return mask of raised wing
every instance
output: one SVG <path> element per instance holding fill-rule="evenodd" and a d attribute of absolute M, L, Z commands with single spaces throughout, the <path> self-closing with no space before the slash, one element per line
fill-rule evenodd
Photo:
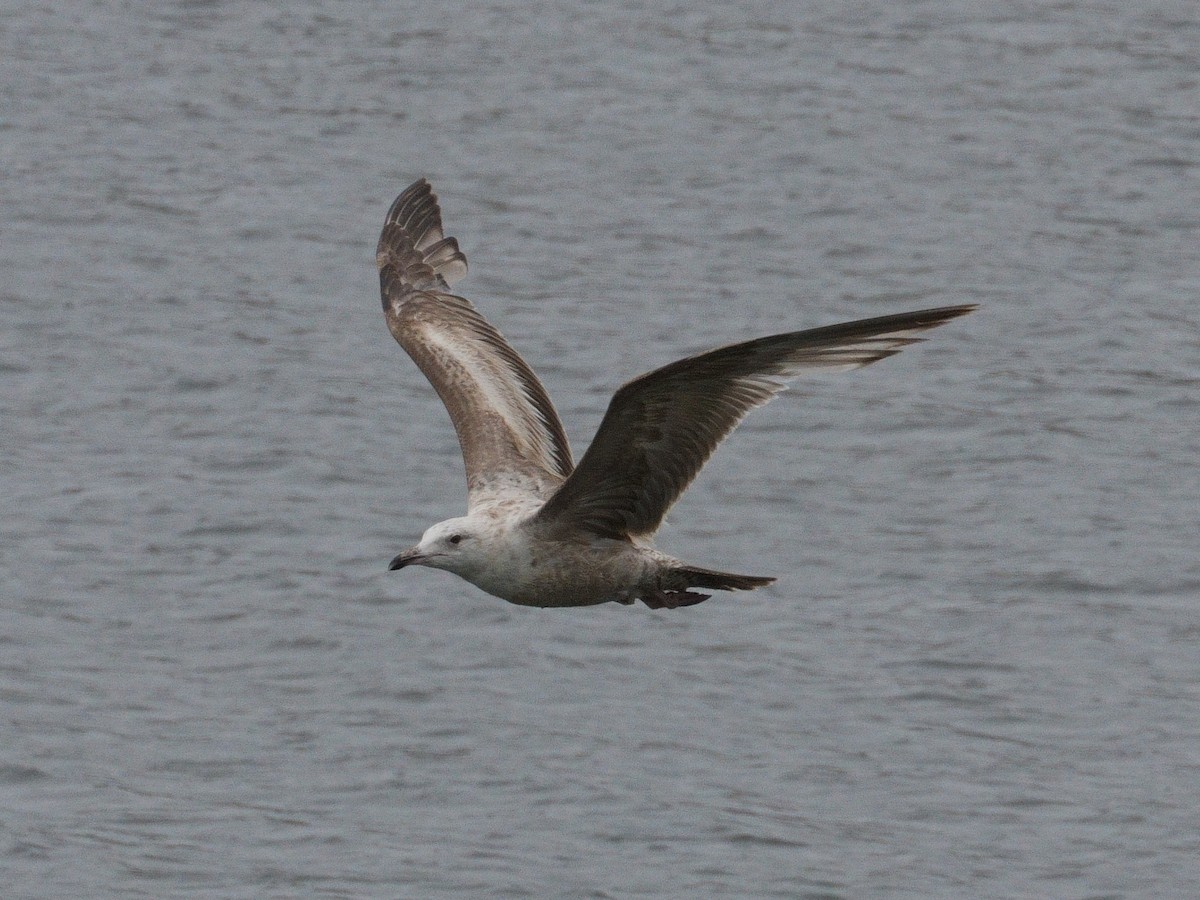
<path fill-rule="evenodd" d="M 537 376 L 502 336 L 465 298 L 448 293 L 449 287 L 466 273 L 466 260 L 453 237 L 444 237 L 437 199 L 424 178 L 406 189 L 390 208 L 377 250 L 383 307 L 389 330 L 426 376 L 446 406 L 457 433 L 464 458 L 471 507 L 490 499 L 494 490 L 523 489 L 542 497 L 559 485 L 572 469 L 570 450 L 560 420 Z"/>
<path fill-rule="evenodd" d="M 762 338 L 725 347 L 679 361 L 636 378 L 616 391 L 593 441 L 572 474 L 535 516 L 538 522 L 616 539 L 653 534 L 670 508 L 718 446 L 752 408 L 765 404 L 785 388 L 786 382 L 809 370 L 842 371 L 861 367 L 892 355 L 920 339 L 911 335 L 940 325 L 975 309 L 971 304 L 880 317 Z"/>

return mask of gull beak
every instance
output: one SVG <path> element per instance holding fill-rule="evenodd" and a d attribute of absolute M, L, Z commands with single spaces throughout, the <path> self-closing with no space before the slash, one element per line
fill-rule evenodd
<path fill-rule="evenodd" d="M 388 567 L 389 571 L 395 571 L 412 564 L 419 564 L 424 561 L 424 557 L 415 546 L 402 552 L 393 558 Z"/>

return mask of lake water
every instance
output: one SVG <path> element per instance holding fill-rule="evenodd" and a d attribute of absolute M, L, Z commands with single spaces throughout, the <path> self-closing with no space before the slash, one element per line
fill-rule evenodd
<path fill-rule="evenodd" d="M 6 897 L 1197 897 L 1200 886 L 1200 11 L 1194 2 L 750 2 L 696 7 L 664 1 L 454 4 L 97 1 L 7 5 L 0 15 L 2 498 L 0 525 L 0 865 Z M 442 572 L 385 570 L 428 524 L 463 511 L 462 463 L 444 408 L 383 325 L 372 257 L 383 215 L 396 193 L 420 175 L 431 178 L 473 270 L 460 286 L 540 371 L 581 453 L 615 386 L 642 371 L 716 344 L 847 319 L 967 301 L 983 307 L 896 358 L 857 373 L 809 379 L 745 422 L 673 512 L 659 543 L 696 563 L 780 577 L 773 587 L 672 612 L 620 606 L 546 611 L 509 606 Z"/>

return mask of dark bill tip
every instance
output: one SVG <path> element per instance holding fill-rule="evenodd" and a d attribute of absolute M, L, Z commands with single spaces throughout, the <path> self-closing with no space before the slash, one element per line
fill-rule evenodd
<path fill-rule="evenodd" d="M 388 571 L 395 571 L 401 569 L 417 560 L 419 556 L 414 550 L 406 550 L 394 557 L 389 564 Z"/>

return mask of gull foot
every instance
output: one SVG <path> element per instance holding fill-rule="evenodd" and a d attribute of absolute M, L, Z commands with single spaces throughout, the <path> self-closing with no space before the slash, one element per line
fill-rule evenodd
<path fill-rule="evenodd" d="M 664 608 L 671 609 L 694 605 L 710 598 L 710 595 L 685 591 L 669 591 L 660 590 L 644 595 L 641 599 L 650 609 L 660 609 Z"/>

